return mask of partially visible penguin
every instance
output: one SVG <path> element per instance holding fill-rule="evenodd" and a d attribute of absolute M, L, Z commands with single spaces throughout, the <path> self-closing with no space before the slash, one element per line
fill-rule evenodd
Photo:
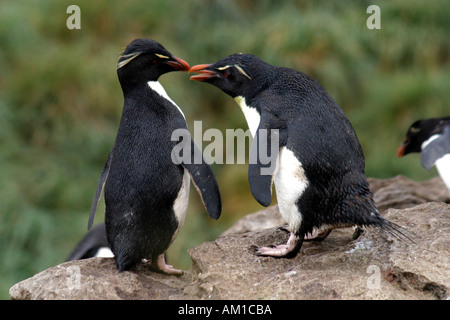
<path fill-rule="evenodd" d="M 92 228 L 79 242 L 68 257 L 66 261 L 85 259 L 93 257 L 113 257 L 112 251 L 110 249 L 106 236 L 105 224 L 101 223 Z"/>
<path fill-rule="evenodd" d="M 181 129 L 187 132 L 187 124 L 182 110 L 170 99 L 158 80 L 160 76 L 168 72 L 189 70 L 189 65 L 181 59 L 174 56 L 156 41 L 148 39 L 137 39 L 129 44 L 118 61 L 117 72 L 124 96 L 124 103 L 122 115 L 116 139 L 101 175 L 91 209 L 88 228 L 92 225 L 97 205 L 103 190 L 105 194 L 105 216 L 106 234 L 117 264 L 119 271 L 133 269 L 142 259 L 151 260 L 151 268 L 165 273 L 178 275 L 183 273 L 165 262 L 164 254 L 176 236 L 184 222 L 188 204 L 191 177 L 210 216 L 215 219 L 219 218 L 221 211 L 221 199 L 219 190 L 214 174 L 189 135 L 182 142 L 191 147 L 184 149 L 200 155 L 200 162 L 184 155 L 182 160 L 179 154 L 173 154 L 172 149 L 181 142 L 172 138 L 173 132 Z"/>
<path fill-rule="evenodd" d="M 441 118 L 434 118 L 418 120 L 411 125 L 407 132 L 405 141 L 399 148 L 397 152 L 397 157 L 402 157 L 410 153 L 420 153 L 420 158 L 422 166 L 429 171 L 435 165 L 439 174 L 449 189 L 450 189 L 450 117 L 443 117 Z"/>
<path fill-rule="evenodd" d="M 273 66 L 250 54 L 234 54 L 212 64 L 198 65 L 191 68 L 189 72 L 198 72 L 190 79 L 210 83 L 234 98 L 241 108 L 254 138 L 250 154 L 256 156 L 256 161 L 250 162 L 248 172 L 251 191 L 256 200 L 265 207 L 272 202 L 272 181 L 275 185 L 280 213 L 288 224 L 290 231 L 290 236 L 287 244 L 267 247 L 258 247 L 256 253 L 260 256 L 291 257 L 297 254 L 305 238 L 315 230 L 315 236 L 323 240 L 332 229 L 338 227 L 357 226 L 362 227 L 369 226 L 380 227 L 394 234 L 401 233 L 397 226 L 381 217 L 372 198 L 372 194 L 365 176 L 365 162 L 362 149 L 352 126 L 342 111 L 331 97 L 314 79 L 303 73 L 290 69 Z M 264 161 L 262 149 L 272 150 L 270 162 Z M 272 148 L 273 143 L 277 143 L 278 148 Z"/>

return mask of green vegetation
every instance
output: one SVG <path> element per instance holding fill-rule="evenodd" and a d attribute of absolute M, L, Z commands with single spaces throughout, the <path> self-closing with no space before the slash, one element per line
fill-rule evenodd
<path fill-rule="evenodd" d="M 421 167 L 417 154 L 397 160 L 396 151 L 409 125 L 420 118 L 450 115 L 449 31 L 450 13 L 447 1 L 376 1 L 381 9 L 381 30 L 369 30 L 366 25 L 368 1 L 202 1 L 198 0 L 182 1 L 23 1 L 1 0 L 0 5 L 0 218 L 0 298 L 8 299 L 8 287 L 19 281 L 63 261 L 86 231 L 89 210 L 100 172 L 115 138 L 121 114 L 123 100 L 115 68 L 120 53 L 131 40 L 141 37 L 153 38 L 190 64 L 209 63 L 235 52 L 254 53 L 271 64 L 294 68 L 311 75 L 319 81 L 343 109 L 354 126 L 364 149 L 368 176 L 386 178 L 401 174 L 416 180 L 424 180 L 437 175 L 435 169 L 428 172 Z M 261 209 L 249 192 L 246 165 L 213 165 L 225 201 L 220 221 L 209 220 L 193 187 L 186 225 L 169 251 L 169 261 L 179 268 L 189 269 L 190 265 L 187 249 L 213 239 L 240 217 Z M 183 109 L 191 129 L 195 120 L 203 120 L 203 129 L 247 128 L 244 118 L 234 101 L 215 88 L 189 80 L 188 74 L 179 72 L 163 76 L 161 80 L 168 93 Z M 77 4 L 81 10 L 81 30 L 67 30 L 67 6 Z M 95 223 L 103 221 L 103 199 Z"/>

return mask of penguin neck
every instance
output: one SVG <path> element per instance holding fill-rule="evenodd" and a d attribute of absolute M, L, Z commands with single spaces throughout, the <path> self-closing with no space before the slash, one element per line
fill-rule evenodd
<path fill-rule="evenodd" d="M 149 81 L 145 81 L 137 83 L 131 86 L 122 87 L 125 100 L 129 99 L 133 99 L 137 97 L 142 100 L 143 99 L 148 99 L 149 104 L 154 101 L 154 96 L 155 94 L 160 96 L 167 101 L 172 105 L 180 112 L 184 119 L 186 119 L 183 112 L 174 101 L 170 98 L 165 90 L 161 84 L 156 80 Z"/>
<path fill-rule="evenodd" d="M 440 134 L 435 134 L 433 135 L 426 140 L 421 144 L 421 150 L 425 149 L 430 143 L 441 136 Z"/>
<path fill-rule="evenodd" d="M 241 109 L 244 115 L 251 133 L 253 137 L 255 136 L 257 128 L 258 128 L 260 120 L 260 115 L 256 108 L 248 105 L 247 104 L 245 97 L 241 96 L 237 96 L 233 98 L 237 102 Z"/>
<path fill-rule="evenodd" d="M 151 90 L 155 91 L 157 93 L 162 97 L 169 101 L 170 103 L 176 107 L 183 117 L 184 118 L 186 119 L 184 114 L 180 107 L 170 98 L 161 84 L 157 80 L 155 81 L 148 81 L 147 84 Z"/>

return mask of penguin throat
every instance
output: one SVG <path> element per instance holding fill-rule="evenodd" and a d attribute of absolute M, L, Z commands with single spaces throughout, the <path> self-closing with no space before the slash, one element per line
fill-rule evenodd
<path fill-rule="evenodd" d="M 249 107 L 246 103 L 245 98 L 241 96 L 236 96 L 234 99 L 240 107 L 244 115 L 251 133 L 253 137 L 255 136 L 257 128 L 258 128 L 260 120 L 260 115 L 257 110 L 253 107 Z"/>
<path fill-rule="evenodd" d="M 184 114 L 178 105 L 170 98 L 161 84 L 157 81 L 148 81 L 147 83 L 151 90 L 152 90 L 159 94 L 159 95 L 167 100 L 176 107 L 185 119 L 186 119 Z"/>

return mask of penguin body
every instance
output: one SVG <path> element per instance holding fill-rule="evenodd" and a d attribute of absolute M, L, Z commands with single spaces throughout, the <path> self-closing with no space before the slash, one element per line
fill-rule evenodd
<path fill-rule="evenodd" d="M 99 197 L 104 187 L 105 199 L 105 221 L 107 238 L 115 257 L 119 271 L 131 270 L 143 259 L 150 260 L 154 269 L 171 274 L 179 274 L 183 272 L 165 264 L 164 253 L 173 241 L 184 222 L 188 204 L 191 175 L 210 216 L 216 219 L 220 216 L 221 206 L 220 193 L 212 170 L 203 160 L 198 164 L 193 161 L 185 163 L 173 163 L 172 150 L 179 141 L 172 141 L 172 132 L 181 129 L 187 130 L 187 124 L 181 109 L 172 101 L 158 81 L 158 77 L 167 72 L 179 70 L 184 71 L 188 70 L 187 62 L 173 56 L 156 41 L 145 39 L 137 39 L 129 45 L 119 60 L 117 71 L 124 95 L 124 105 L 120 124 L 115 143 L 101 176 L 93 203 L 89 225 L 91 225 Z M 196 147 L 189 134 L 184 142 L 192 145 L 191 152 L 195 151 Z"/>
<path fill-rule="evenodd" d="M 408 130 L 406 135 L 407 137 L 403 144 L 399 148 L 397 152 L 398 157 L 402 157 L 410 153 L 420 153 L 421 164 L 426 170 L 430 170 L 434 166 L 436 166 L 438 172 L 448 188 L 450 189 L 450 117 L 443 117 L 441 118 L 435 118 L 419 120 L 413 123 Z"/>
<path fill-rule="evenodd" d="M 90 230 L 80 241 L 73 250 L 69 256 L 66 260 L 67 261 L 79 260 L 94 257 L 113 257 L 112 251 L 110 250 L 108 242 L 106 236 L 105 224 L 101 223 Z"/>
<path fill-rule="evenodd" d="M 371 226 L 380 227 L 395 233 L 397 229 L 393 224 L 381 217 L 372 198 L 372 194 L 365 176 L 365 164 L 363 152 L 353 128 L 341 109 L 321 86 L 309 76 L 291 69 L 275 67 L 252 55 L 244 54 L 234 54 L 210 65 L 200 65 L 192 67 L 190 71 L 200 73 L 190 79 L 212 84 L 231 96 L 237 101 L 244 113 L 254 138 L 251 148 L 251 154 L 256 155 L 256 163 L 249 163 L 249 181 L 252 194 L 261 205 L 268 206 L 271 202 L 271 187 L 274 182 L 281 214 L 288 224 L 291 234 L 286 245 L 259 248 L 257 254 L 262 255 L 288 257 L 296 254 L 300 248 L 304 239 L 315 229 L 326 236 L 332 228 L 352 226 Z M 271 157 L 276 160 L 276 164 L 271 172 L 268 164 L 262 162 L 260 140 L 267 145 L 267 150 L 272 150 L 272 143 L 278 142 L 279 147 Z M 262 174 L 262 169 L 268 169 L 271 174 Z M 263 130 L 267 132 L 266 136 L 262 135 Z"/>

